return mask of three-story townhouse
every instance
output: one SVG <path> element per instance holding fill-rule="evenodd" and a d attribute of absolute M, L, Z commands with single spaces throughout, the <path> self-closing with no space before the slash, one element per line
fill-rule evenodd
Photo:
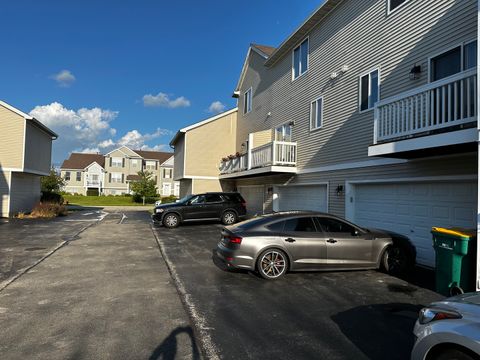
<path fill-rule="evenodd" d="M 250 47 L 234 94 L 238 99 L 238 121 L 234 140 L 241 157 L 221 160 L 219 179 L 224 189 L 237 189 L 246 199 L 250 213 L 300 209 L 309 209 L 333 213 L 364 226 L 388 229 L 410 237 L 417 249 L 417 261 L 422 265 L 435 266 L 430 231 L 432 226 L 477 227 L 478 138 L 477 128 L 477 1 L 349 0 L 327 0 L 290 36 L 278 48 L 256 45 Z"/>

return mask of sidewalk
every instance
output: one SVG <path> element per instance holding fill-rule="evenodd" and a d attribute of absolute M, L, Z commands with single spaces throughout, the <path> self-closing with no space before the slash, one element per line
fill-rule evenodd
<path fill-rule="evenodd" d="M 4 289 L 0 294 L 0 353 L 3 359 L 171 359 L 200 359 L 199 351 L 195 343 L 189 321 L 155 241 L 149 225 L 148 213 L 126 212 L 127 218 L 120 223 L 123 214 L 109 214 L 104 220 L 81 233 L 78 239 L 69 243 Z"/>

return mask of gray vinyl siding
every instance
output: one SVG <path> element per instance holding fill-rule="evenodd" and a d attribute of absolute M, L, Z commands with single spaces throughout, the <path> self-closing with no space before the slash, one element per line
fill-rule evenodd
<path fill-rule="evenodd" d="M 41 190 L 40 185 L 40 176 L 23 173 L 12 173 L 10 203 L 10 213 L 15 214 L 19 212 L 30 212 L 35 205 L 40 201 Z"/>
<path fill-rule="evenodd" d="M 46 173 L 50 172 L 51 163 L 52 137 L 27 121 L 26 126 L 25 155 L 25 163 L 24 165 L 25 169 Z"/>
<path fill-rule="evenodd" d="M 270 68 L 266 68 L 262 57 L 252 51 L 247 72 L 240 91 L 238 126 L 239 142 L 243 141 L 249 133 L 271 128 L 288 121 L 294 121 L 293 138 L 298 144 L 298 169 L 368 160 L 368 147 L 373 141 L 373 111 L 358 113 L 359 75 L 375 67 L 380 67 L 381 83 L 380 98 L 385 98 L 428 83 L 428 57 L 466 41 L 475 39 L 477 26 L 477 2 L 472 0 L 458 1 L 451 0 L 439 1 L 410 1 L 388 16 L 386 0 L 371 0 L 361 1 L 345 0 L 324 20 L 313 29 L 309 35 L 310 56 L 308 73 L 291 82 L 291 51 Z M 324 97 L 323 128 L 314 132 L 309 131 L 309 114 L 310 102 L 320 96 Z M 243 116 L 243 94 L 249 87 L 253 87 L 253 110 L 248 114 Z M 409 80 L 410 69 L 417 64 L 422 64 L 421 79 Z M 330 73 L 339 71 L 343 65 L 349 65 L 349 70 L 334 81 L 330 80 Z"/>
<path fill-rule="evenodd" d="M 184 134 L 179 137 L 179 138 L 176 144 L 175 143 L 174 154 L 174 179 L 176 180 L 180 180 L 184 175 L 184 164 L 185 138 L 185 134 Z M 181 187 L 182 189 L 182 184 Z"/>

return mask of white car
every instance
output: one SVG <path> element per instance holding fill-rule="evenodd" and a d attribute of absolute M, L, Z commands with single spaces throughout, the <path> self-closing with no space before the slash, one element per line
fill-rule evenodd
<path fill-rule="evenodd" d="M 411 360 L 469 360 L 480 359 L 480 292 L 461 295 L 430 304 L 429 306 L 421 310 L 417 321 L 414 328 L 414 333 L 416 340 L 411 356 Z"/>

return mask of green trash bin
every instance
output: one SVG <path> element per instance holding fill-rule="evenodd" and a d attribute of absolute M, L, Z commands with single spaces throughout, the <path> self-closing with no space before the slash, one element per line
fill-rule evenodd
<path fill-rule="evenodd" d="M 475 291 L 475 279 L 476 267 L 475 263 L 476 255 L 476 230 L 454 228 L 446 229 L 446 228 L 432 227 L 433 245 L 436 255 L 436 291 L 441 294 L 447 296 L 454 296 L 466 292 Z"/>

